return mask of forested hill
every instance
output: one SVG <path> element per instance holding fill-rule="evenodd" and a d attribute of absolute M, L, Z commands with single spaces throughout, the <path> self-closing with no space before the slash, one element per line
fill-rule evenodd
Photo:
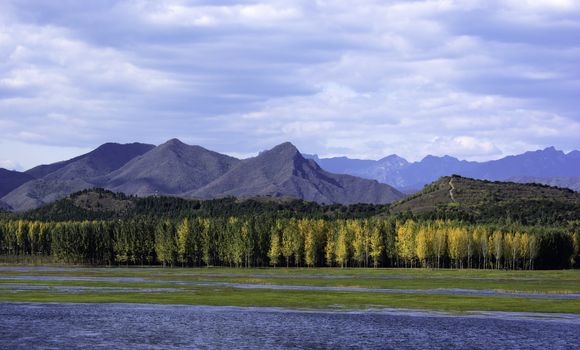
<path fill-rule="evenodd" d="M 54 221 L 79 220 L 106 220 L 139 216 L 166 218 L 179 218 L 185 216 L 224 216 L 252 216 L 267 215 L 279 217 L 312 218 L 364 218 L 374 216 L 389 210 L 387 205 L 362 204 L 346 205 L 335 204 L 331 205 L 322 205 L 317 203 L 291 198 L 265 196 L 242 199 L 231 197 L 207 200 L 195 200 L 176 197 L 160 196 L 139 197 L 116 193 L 103 189 L 96 188 L 75 193 L 65 198 L 42 207 L 21 213 L 6 213 L 0 214 L 7 218 L 18 218 L 31 220 Z"/>
<path fill-rule="evenodd" d="M 259 197 L 241 200 L 232 197 L 212 200 L 190 200 L 174 197 L 133 197 L 101 189 L 85 190 L 41 208 L 23 213 L 0 212 L 0 261 L 14 262 L 23 259 L 46 259 L 56 262 L 104 265 L 121 264 L 154 264 L 198 266 L 342 266 L 400 266 L 506 268 L 510 269 L 567 268 L 580 262 L 580 220 L 568 221 L 580 213 L 577 195 L 572 192 L 546 186 L 483 182 L 459 177 L 446 177 L 432 184 L 421 194 L 394 206 L 395 216 L 389 214 L 387 205 L 325 205 L 288 198 Z M 460 220 L 431 220 L 454 216 Z M 417 210 L 415 214 L 401 208 Z"/>
<path fill-rule="evenodd" d="M 543 185 L 477 180 L 456 176 L 442 178 L 426 187 L 419 193 L 391 205 L 356 204 L 352 205 L 325 205 L 287 197 L 276 197 L 264 196 L 241 199 L 229 197 L 219 199 L 201 200 L 162 196 L 136 197 L 101 189 L 84 190 L 40 208 L 21 213 L 0 213 L 0 217 L 50 221 L 77 220 L 105 220 L 143 216 L 163 218 L 179 218 L 185 216 L 211 217 L 244 216 L 257 216 L 264 215 L 291 218 L 360 218 L 396 216 L 403 220 L 409 218 L 422 219 L 455 219 L 478 223 L 518 223 L 526 225 L 535 225 L 566 226 L 569 221 L 580 220 L 580 193 L 565 189 Z"/>
<path fill-rule="evenodd" d="M 555 224 L 580 219 L 580 193 L 567 189 L 538 184 L 525 184 L 506 182 L 479 180 L 454 175 L 443 177 L 427 186 L 421 191 L 396 203 L 391 206 L 391 213 L 396 214 L 410 212 L 417 216 L 436 218 L 469 219 L 473 221 L 496 221 L 500 219 L 506 219 L 525 224 Z"/>

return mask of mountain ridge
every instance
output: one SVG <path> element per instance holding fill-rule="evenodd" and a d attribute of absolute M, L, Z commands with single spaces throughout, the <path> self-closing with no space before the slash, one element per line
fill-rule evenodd
<path fill-rule="evenodd" d="M 0 198 L 1 198 L 16 188 L 29 181 L 36 179 L 32 175 L 22 172 L 0 168 L 0 179 L 3 181 L 0 181 Z"/>
<path fill-rule="evenodd" d="M 580 176 L 580 151 L 574 151 L 565 153 L 551 146 L 541 150 L 530 151 L 520 154 L 507 156 L 500 159 L 482 162 L 468 161 L 449 156 L 438 156 L 428 155 L 416 162 L 409 162 L 395 154 L 378 160 L 369 160 L 351 159 L 346 157 L 320 158 L 315 155 L 309 156 L 320 164 L 322 168 L 327 170 L 331 169 L 335 172 L 348 174 L 377 180 L 388 184 L 408 193 L 413 193 L 442 176 L 449 176 L 453 174 L 479 179 L 498 181 L 506 181 L 511 178 L 524 176 L 545 179 L 555 177 L 561 177 Z"/>
<path fill-rule="evenodd" d="M 217 198 L 230 196 L 249 197 L 261 196 L 290 197 L 322 203 L 338 203 L 342 204 L 361 203 L 384 204 L 402 198 L 403 194 L 390 186 L 373 180 L 364 179 L 349 175 L 332 174 L 324 170 L 314 161 L 305 159 L 296 147 L 287 141 L 252 158 L 241 160 L 209 150 L 197 145 L 188 145 L 177 139 L 172 139 L 158 146 L 146 145 L 135 152 L 132 145 L 106 144 L 84 155 L 65 161 L 33 168 L 31 172 L 45 176 L 24 183 L 0 199 L 16 211 L 32 209 L 62 198 L 72 193 L 95 187 L 137 196 L 165 195 L 195 198 Z M 123 157 L 118 157 L 126 147 L 133 150 Z M 112 146 L 114 151 L 107 152 Z"/>
<path fill-rule="evenodd" d="M 146 153 L 129 161 L 122 167 L 106 176 L 101 182 L 105 187 L 114 191 L 137 195 L 172 194 L 177 194 L 199 188 L 218 178 L 230 169 L 239 160 L 204 148 L 196 145 L 187 145 L 177 139 L 171 139 Z"/>
<path fill-rule="evenodd" d="M 85 189 L 98 186 L 98 178 L 118 168 L 132 158 L 153 148 L 153 145 L 134 143 L 128 144 L 106 143 L 92 151 L 69 160 L 32 168 L 34 174 L 45 174 L 44 176 L 31 180 L 14 189 L 2 197 L 2 200 L 15 210 L 24 210 L 31 209 L 64 197 L 71 193 Z"/>
<path fill-rule="evenodd" d="M 242 197 L 249 197 L 257 195 L 288 196 L 295 197 L 310 201 L 329 204 L 334 203 L 349 204 L 361 202 L 376 203 L 387 203 L 402 197 L 403 194 L 389 186 L 347 175 L 337 175 L 325 171 L 314 161 L 305 159 L 295 146 L 287 142 L 266 151 L 262 152 L 257 156 L 243 160 L 228 173 L 205 187 L 187 194 L 195 198 L 211 198 L 231 196 Z"/>

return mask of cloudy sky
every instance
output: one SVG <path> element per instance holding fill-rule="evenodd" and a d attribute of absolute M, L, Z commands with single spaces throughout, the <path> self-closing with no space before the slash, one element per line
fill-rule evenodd
<path fill-rule="evenodd" d="M 72 157 L 108 141 L 161 143 L 173 137 L 242 158 L 285 141 L 291 141 L 304 152 L 376 159 L 394 152 L 414 161 L 428 154 L 447 154 L 471 160 L 491 159 L 553 145 L 566 151 L 580 148 L 580 2 L 572 0 L 352 1 L 188 1 L 184 0 L 156 1 L 63 0 L 53 1 L 2 0 L 0 6 L 0 166 L 19 169 Z"/>

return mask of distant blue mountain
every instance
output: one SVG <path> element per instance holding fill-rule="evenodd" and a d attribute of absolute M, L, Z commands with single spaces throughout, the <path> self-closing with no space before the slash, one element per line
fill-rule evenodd
<path fill-rule="evenodd" d="M 580 176 L 580 151 L 572 151 L 567 154 L 551 146 L 542 150 L 532 151 L 517 155 L 508 156 L 498 160 L 479 162 L 460 160 L 450 156 L 441 157 L 429 155 L 417 162 L 408 162 L 395 154 L 379 160 L 369 160 L 351 159 L 346 157 L 328 158 L 320 158 L 315 155 L 308 156 L 319 164 L 323 169 L 337 173 L 349 174 L 365 178 L 377 180 L 395 187 L 404 192 L 411 193 L 436 180 L 440 177 L 455 174 L 472 178 L 499 181 L 517 180 L 522 182 L 526 179 L 531 181 L 559 185 L 577 190 L 576 186 L 569 181 L 557 181 L 561 179 Z"/>

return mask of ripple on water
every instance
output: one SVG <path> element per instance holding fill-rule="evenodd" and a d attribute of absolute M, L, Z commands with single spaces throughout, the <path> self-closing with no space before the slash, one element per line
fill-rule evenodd
<path fill-rule="evenodd" d="M 248 349 L 263 348 L 330 348 L 335 349 L 358 348 L 410 348 L 414 349 L 437 348 L 454 349 L 529 348 L 571 349 L 580 342 L 580 323 L 556 318 L 545 319 L 492 313 L 470 316 L 461 316 L 417 311 L 388 309 L 384 310 L 340 312 L 316 311 L 298 311 L 270 308 L 258 308 L 124 304 L 58 304 L 2 303 L 0 307 L 0 336 L 6 348 L 15 349 L 44 348 L 72 348 L 83 349 L 106 348 L 244 348 Z"/>

